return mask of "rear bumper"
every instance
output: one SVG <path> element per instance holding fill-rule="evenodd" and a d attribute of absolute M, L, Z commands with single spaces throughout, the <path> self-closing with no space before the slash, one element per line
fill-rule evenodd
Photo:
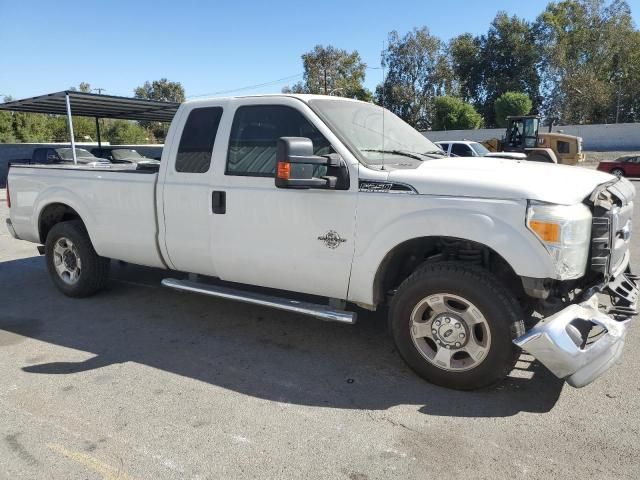
<path fill-rule="evenodd" d="M 635 282 L 637 278 L 629 274 L 621 274 L 605 287 L 615 300 L 614 305 L 606 312 L 599 310 L 597 293 L 581 303 L 571 305 L 551 316 L 544 319 L 524 335 L 514 340 L 515 344 L 534 356 L 554 374 L 576 388 L 582 387 L 592 382 L 612 366 L 621 357 L 628 326 L 632 318 L 637 312 L 638 287 Z"/>
<path fill-rule="evenodd" d="M 6 220 L 6 225 L 7 229 L 13 238 L 18 239 L 20 239 L 19 238 L 16 233 L 11 220 L 12 219 L 8 218 Z"/>

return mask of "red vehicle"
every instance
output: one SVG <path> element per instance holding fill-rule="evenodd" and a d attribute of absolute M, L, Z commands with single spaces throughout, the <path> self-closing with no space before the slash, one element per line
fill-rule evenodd
<path fill-rule="evenodd" d="M 630 155 L 628 156 L 624 156 L 619 158 L 614 161 L 604 161 L 600 162 L 597 168 L 598 170 L 611 173 L 619 177 L 626 176 L 631 177 L 636 176 L 640 176 L 640 155 Z"/>

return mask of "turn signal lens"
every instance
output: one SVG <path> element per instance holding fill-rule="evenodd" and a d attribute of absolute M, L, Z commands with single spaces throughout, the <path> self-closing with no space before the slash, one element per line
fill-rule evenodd
<path fill-rule="evenodd" d="M 539 236 L 541 240 L 550 243 L 560 243 L 560 224 L 547 222 L 531 220 L 529 223 L 530 228 Z"/>
<path fill-rule="evenodd" d="M 289 180 L 290 176 L 290 163 L 286 162 L 279 161 L 277 165 L 277 178 L 284 180 Z"/>

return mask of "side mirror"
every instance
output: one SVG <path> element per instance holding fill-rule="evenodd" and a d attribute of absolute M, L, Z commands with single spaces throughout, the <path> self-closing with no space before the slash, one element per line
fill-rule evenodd
<path fill-rule="evenodd" d="M 312 188 L 321 189 L 340 188 L 341 181 L 348 175 L 346 168 L 341 158 L 336 154 L 321 156 L 314 155 L 312 142 L 309 138 L 301 137 L 281 137 L 277 144 L 277 165 L 275 179 L 275 185 L 279 188 Z M 313 177 L 315 166 L 326 166 L 328 171 L 338 170 L 338 175 L 332 176 Z"/>

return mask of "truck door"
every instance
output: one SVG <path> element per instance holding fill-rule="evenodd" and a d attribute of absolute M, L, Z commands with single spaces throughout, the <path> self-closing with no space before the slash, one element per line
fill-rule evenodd
<path fill-rule="evenodd" d="M 232 123 L 227 124 L 225 152 L 216 161 L 214 184 L 211 189 L 213 213 L 210 226 L 211 252 L 218 275 L 225 280 L 338 298 L 346 298 L 354 247 L 354 237 L 357 189 L 357 165 L 350 165 L 350 190 L 284 189 L 275 188 L 276 145 L 279 138 L 284 136 L 307 137 L 313 141 L 315 155 L 331 153 L 334 148 L 326 136 L 333 138 L 334 143 L 339 143 L 328 129 L 313 113 L 306 104 L 295 98 L 279 98 L 276 105 L 270 98 L 258 99 L 237 100 Z"/>
<path fill-rule="evenodd" d="M 216 276 L 216 269 L 210 252 L 211 242 L 209 226 L 211 222 L 211 162 L 223 109 L 219 106 L 200 108 L 196 107 L 182 113 L 180 119 L 176 118 L 177 125 L 183 124 L 182 130 L 175 133 L 169 144 L 170 150 L 162 157 L 165 164 L 164 177 L 160 184 L 162 199 L 159 209 L 161 213 L 160 224 L 160 238 L 164 240 L 164 252 L 171 267 L 178 270 Z"/>

